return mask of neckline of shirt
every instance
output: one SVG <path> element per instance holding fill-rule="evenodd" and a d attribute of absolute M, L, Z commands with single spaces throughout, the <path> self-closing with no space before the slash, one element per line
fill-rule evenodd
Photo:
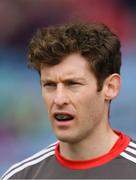
<path fill-rule="evenodd" d="M 124 151 L 128 145 L 130 141 L 130 137 L 129 137 L 123 133 L 119 131 L 114 131 L 119 137 L 118 139 L 112 148 L 109 152 L 103 155 L 93 159 L 83 160 L 71 160 L 64 157 L 60 154 L 59 149 L 59 143 L 57 143 L 55 150 L 55 154 L 56 158 L 60 163 L 62 165 L 67 168 L 72 169 L 79 169 L 79 170 L 83 169 L 87 169 L 96 167 L 104 164 L 110 161 L 120 155 L 120 153 Z"/>

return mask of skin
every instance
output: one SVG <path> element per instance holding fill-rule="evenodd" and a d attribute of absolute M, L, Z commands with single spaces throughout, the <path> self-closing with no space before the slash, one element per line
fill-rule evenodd
<path fill-rule="evenodd" d="M 108 115 L 109 105 L 111 100 L 117 96 L 120 88 L 120 76 L 117 74 L 112 74 L 104 81 L 103 88 L 99 93 L 97 90 L 97 83 L 96 79 L 94 75 L 91 71 L 85 58 L 79 54 L 75 53 L 76 54 L 71 54 L 63 59 L 61 63 L 53 66 L 43 66 L 41 69 L 41 77 L 42 95 L 47 108 L 51 123 L 53 129 L 57 137 L 60 141 L 60 152 L 63 156 L 67 158 L 76 160 L 77 159 L 83 160 L 97 157 L 102 155 L 108 152 L 112 147 L 119 137 L 114 133 L 109 124 Z M 66 122 L 57 122 L 53 114 L 57 112 L 62 113 L 66 113 L 70 114 L 74 117 L 73 120 Z M 83 150 L 86 149 L 86 151 Z"/>

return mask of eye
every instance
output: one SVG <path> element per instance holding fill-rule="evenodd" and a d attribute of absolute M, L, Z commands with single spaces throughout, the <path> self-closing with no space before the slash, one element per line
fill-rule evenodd
<path fill-rule="evenodd" d="M 80 83 L 76 81 L 70 80 L 66 82 L 67 87 L 68 86 L 71 86 L 80 85 Z"/>
<path fill-rule="evenodd" d="M 48 88 L 56 87 L 56 83 L 52 82 L 45 82 L 41 84 L 43 85 L 41 86 Z"/>

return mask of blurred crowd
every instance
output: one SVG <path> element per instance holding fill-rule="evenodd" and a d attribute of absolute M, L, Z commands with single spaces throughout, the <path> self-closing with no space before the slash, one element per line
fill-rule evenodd
<path fill-rule="evenodd" d="M 85 22 L 94 21 L 101 21 L 105 23 L 114 29 L 122 39 L 127 40 L 131 40 L 132 42 L 136 29 L 136 1 L 124 0 L 81 0 L 37 0 L 16 0 L 12 1 L 8 0 L 1 0 L 0 3 L 0 43 L 3 45 L 15 46 L 20 45 L 25 45 L 28 40 L 33 32 L 39 27 L 56 24 L 79 19 Z"/>
<path fill-rule="evenodd" d="M 28 43 L 35 31 L 39 28 L 51 25 L 61 24 L 67 22 L 81 21 L 85 22 L 96 21 L 102 22 L 108 25 L 120 38 L 122 43 L 123 59 L 124 66 L 122 72 L 124 80 L 123 88 L 118 102 L 118 99 L 113 106 L 113 124 L 115 128 L 118 127 L 129 133 L 134 137 L 136 137 L 136 130 L 135 132 L 136 122 L 134 121 L 135 113 L 135 100 L 136 96 L 134 96 L 136 87 L 134 78 L 135 74 L 136 60 L 135 62 L 136 42 L 136 1 L 124 0 L 12 0 L 0 0 L 0 83 L 0 152 L 0 175 L 13 163 L 26 157 L 41 148 L 45 146 L 54 139 L 51 133 L 51 129 L 48 120 L 47 114 L 45 111 L 40 92 L 39 78 L 37 74 L 28 70 L 27 69 L 27 49 Z"/>

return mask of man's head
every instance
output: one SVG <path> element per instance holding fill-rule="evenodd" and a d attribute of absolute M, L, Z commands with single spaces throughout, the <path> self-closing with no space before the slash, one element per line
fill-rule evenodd
<path fill-rule="evenodd" d="M 41 67 L 48 65 L 52 66 L 60 63 L 64 58 L 72 53 L 78 53 L 84 57 L 87 61 L 97 80 L 98 88 L 99 92 L 102 88 L 105 78 L 114 73 L 120 73 L 121 59 L 120 46 L 120 42 L 118 38 L 115 34 L 111 32 L 109 28 L 103 24 L 98 24 L 92 23 L 94 24 L 66 24 L 66 25 L 44 28 L 38 31 L 31 41 L 29 47 L 29 66 L 35 69 L 40 73 L 41 71 Z"/>
<path fill-rule="evenodd" d="M 57 137 L 61 141 L 71 143 L 77 143 L 89 139 L 93 134 L 102 133 L 109 127 L 108 120 L 108 113 L 110 101 L 118 95 L 120 84 L 120 78 L 119 74 L 121 62 L 120 57 L 120 44 L 117 36 L 110 32 L 108 28 L 101 24 L 95 24 L 85 25 L 78 24 L 74 25 L 65 25 L 63 26 L 46 28 L 41 30 L 35 35 L 30 44 L 29 51 L 29 64 L 39 72 L 41 78 L 42 96 L 47 107 L 52 126 Z"/>

